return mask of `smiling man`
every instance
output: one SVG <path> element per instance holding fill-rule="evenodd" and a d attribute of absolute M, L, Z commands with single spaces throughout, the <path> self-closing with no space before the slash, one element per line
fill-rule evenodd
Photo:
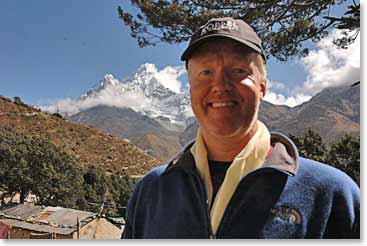
<path fill-rule="evenodd" d="M 299 157 L 296 147 L 286 136 L 278 133 L 269 133 L 266 125 L 258 120 L 258 112 L 260 104 L 266 93 L 266 75 L 265 58 L 260 39 L 249 25 L 241 20 L 229 18 L 211 19 L 195 33 L 188 47 L 182 55 L 187 67 L 193 111 L 200 125 L 195 141 L 191 143 L 168 164 L 157 168 L 145 175 L 135 188 L 127 208 L 124 238 L 359 238 L 359 188 L 346 174 L 327 165 Z"/>

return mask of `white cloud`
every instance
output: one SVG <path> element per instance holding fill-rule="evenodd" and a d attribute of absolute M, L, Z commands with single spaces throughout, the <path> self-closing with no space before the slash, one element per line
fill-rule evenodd
<path fill-rule="evenodd" d="M 286 85 L 283 83 L 277 81 L 269 80 L 267 82 L 267 88 L 270 89 L 279 89 L 283 90 L 286 89 Z"/>
<path fill-rule="evenodd" d="M 314 94 L 327 87 L 334 87 L 346 85 L 350 85 L 360 80 L 360 34 L 357 38 L 354 43 L 349 46 L 348 49 L 341 49 L 332 43 L 333 40 L 341 37 L 341 30 L 333 30 L 328 36 L 318 42 L 317 45 L 318 49 L 310 52 L 305 58 L 301 59 L 301 64 L 303 64 L 308 74 L 301 90 L 304 93 L 309 93 Z"/>
<path fill-rule="evenodd" d="M 357 38 L 354 43 L 349 46 L 348 49 L 341 49 L 334 45 L 332 41 L 341 37 L 343 31 L 335 29 L 327 36 L 316 44 L 317 49 L 310 51 L 310 54 L 300 60 L 300 64 L 304 66 L 307 75 L 306 79 L 301 86 L 290 89 L 283 83 L 275 81 L 268 81 L 268 92 L 264 99 L 265 100 L 271 103 L 279 105 L 286 105 L 292 107 L 296 106 L 310 100 L 313 95 L 322 90 L 328 87 L 334 87 L 351 85 L 355 82 L 360 81 L 360 34 Z"/>
<path fill-rule="evenodd" d="M 268 79 L 267 84 L 268 90 L 265 96 L 264 100 L 273 104 L 278 105 L 286 105 L 290 107 L 294 107 L 310 100 L 312 96 L 301 93 L 294 94 L 296 95 L 294 96 L 290 96 L 288 97 L 286 96 L 289 90 L 287 86 L 283 83 L 277 81 L 269 80 Z"/>
<path fill-rule="evenodd" d="M 175 67 L 168 66 L 158 72 L 156 76 L 156 78 L 160 81 L 163 86 L 169 89 L 174 92 L 179 93 L 181 92 L 181 88 L 182 82 L 177 79 L 186 72 L 185 68 L 184 66 L 176 67 Z"/>
<path fill-rule="evenodd" d="M 287 97 L 287 99 L 284 95 L 268 91 L 264 98 L 264 100 L 273 104 L 278 105 L 286 105 L 290 107 L 294 107 L 310 100 L 311 98 L 311 96 L 300 93 L 295 95 L 296 96 Z"/>
<path fill-rule="evenodd" d="M 119 88 L 114 86 L 109 86 L 95 95 L 89 96 L 83 99 L 79 99 L 73 100 L 69 98 L 63 99 L 56 102 L 50 105 L 42 106 L 41 109 L 50 112 L 58 112 L 62 114 L 67 114 L 71 115 L 95 106 L 102 105 L 120 107 L 130 107 L 137 108 L 146 106 L 149 103 L 144 95 L 141 91 L 127 91 L 123 92 L 117 89 Z"/>

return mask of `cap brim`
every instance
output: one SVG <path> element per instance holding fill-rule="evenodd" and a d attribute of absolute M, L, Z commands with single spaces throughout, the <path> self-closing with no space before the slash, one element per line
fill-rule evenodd
<path fill-rule="evenodd" d="M 240 42 L 240 43 L 245 45 L 257 52 L 263 57 L 264 61 L 266 61 L 265 55 L 261 47 L 247 40 L 240 39 L 232 36 L 230 35 L 226 35 L 222 33 L 223 34 L 211 34 L 201 38 L 197 40 L 188 47 L 184 52 L 181 57 L 181 61 L 187 61 L 190 56 L 195 49 L 196 49 L 202 44 L 210 38 L 217 37 L 224 37 L 229 38 L 236 41 Z"/>

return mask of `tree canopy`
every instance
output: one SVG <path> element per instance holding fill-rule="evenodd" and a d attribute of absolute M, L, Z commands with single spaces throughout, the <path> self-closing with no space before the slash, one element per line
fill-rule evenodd
<path fill-rule="evenodd" d="M 342 170 L 346 173 L 356 181 L 356 183 L 360 184 L 360 137 L 357 137 L 349 135 L 346 135 L 331 145 L 326 161 L 328 163 L 333 166 Z"/>
<path fill-rule="evenodd" d="M 308 129 L 303 136 L 295 136 L 291 134 L 288 134 L 295 144 L 297 146 L 300 156 L 322 162 L 324 162 L 332 166 L 341 170 L 347 174 L 359 185 L 360 183 L 360 137 L 348 135 L 348 134 L 342 137 L 327 147 L 318 133 Z"/>
<path fill-rule="evenodd" d="M 317 161 L 324 162 L 327 154 L 327 150 L 326 146 L 321 137 L 317 132 L 313 131 L 309 128 L 304 134 L 303 136 L 294 136 L 290 134 L 289 133 L 289 137 L 293 140 L 295 144 L 298 148 L 299 154 L 304 157 L 312 159 Z"/>
<path fill-rule="evenodd" d="M 20 195 L 20 202 L 23 203 L 26 196 L 30 193 L 35 194 L 38 198 L 40 204 L 50 206 L 78 207 L 78 203 L 83 199 L 83 178 L 80 166 L 77 165 L 76 161 L 63 151 L 46 139 L 41 139 L 20 134 L 9 129 L 0 129 L 0 178 L 2 197 L 12 196 L 18 192 Z"/>
<path fill-rule="evenodd" d="M 27 195 L 31 193 L 37 196 L 37 205 L 54 206 L 58 206 L 93 211 L 97 211 L 99 207 L 90 204 L 94 203 L 98 204 L 103 201 L 113 205 L 114 208 L 120 208 L 125 207 L 135 185 L 135 182 L 129 176 L 123 175 L 106 175 L 104 171 L 99 169 L 82 167 L 77 160 L 55 145 L 48 140 L 32 136 L 22 134 L 13 130 L 0 127 L 0 203 L 4 203 L 6 198 L 13 197 L 16 193 L 20 193 L 20 202 L 23 203 Z M 116 209 L 112 210 L 110 209 L 108 214 L 117 215 L 122 215 L 123 211 Z"/>
<path fill-rule="evenodd" d="M 137 40 L 139 46 L 155 45 L 161 42 L 173 44 L 188 41 L 195 30 L 212 18 L 229 16 L 242 19 L 251 25 L 263 40 L 263 44 L 268 56 L 272 56 L 281 61 L 286 61 L 289 57 L 306 55 L 309 50 L 303 45 L 306 40 L 316 41 L 326 35 L 330 27 L 334 27 L 354 31 L 353 35 L 345 31 L 345 38 L 335 42 L 341 47 L 347 47 L 355 38 L 355 33 L 359 31 L 359 4 L 349 4 L 349 10 L 341 17 L 330 16 L 330 10 L 337 5 L 346 5 L 347 0 L 282 0 L 276 1 L 254 0 L 216 0 L 212 1 L 194 0 L 131 0 L 132 5 L 138 9 L 136 14 L 121 6 L 118 7 L 119 18 L 129 27 L 131 36 Z"/>

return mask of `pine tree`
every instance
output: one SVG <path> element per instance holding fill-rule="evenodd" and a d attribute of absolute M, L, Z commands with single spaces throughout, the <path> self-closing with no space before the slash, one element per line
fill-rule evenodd
<path fill-rule="evenodd" d="M 247 1 L 237 0 L 225 1 L 219 0 L 211 1 L 189 0 L 131 0 L 132 5 L 139 11 L 130 10 L 131 8 L 118 7 L 119 18 L 129 27 L 131 36 L 137 40 L 139 46 L 155 45 L 161 42 L 173 44 L 188 41 L 195 30 L 212 18 L 228 16 L 245 20 L 253 27 L 262 39 L 264 48 L 268 54 L 282 61 L 286 61 L 290 56 L 305 55 L 309 52 L 303 45 L 305 41 L 317 41 L 326 35 L 331 27 L 350 29 L 351 33 L 346 33 L 344 41 L 335 41 L 341 46 L 347 47 L 348 41 L 352 42 L 359 33 L 360 26 L 359 3 L 350 4 L 345 0 L 332 1 L 328 0 L 309 1 L 304 0 L 296 1 L 271 1 L 255 0 Z M 349 10 L 341 17 L 330 16 L 331 11 L 335 6 L 342 5 L 347 8 L 347 3 Z"/>
<path fill-rule="evenodd" d="M 337 168 L 342 170 L 350 176 L 356 183 L 360 184 L 360 137 L 353 136 L 349 135 L 346 135 L 338 141 L 332 144 L 329 152 L 326 159 L 327 163 Z"/>
<path fill-rule="evenodd" d="M 38 203 L 42 205 L 51 206 L 62 206 L 75 208 L 79 207 L 77 203 L 82 203 L 84 196 L 82 186 L 83 182 L 82 175 L 82 168 L 78 165 L 77 161 L 46 139 L 37 138 L 17 133 L 9 129 L 0 129 L 0 173 L 1 189 L 3 193 L 3 199 L 7 196 L 12 196 L 19 191 L 20 195 L 20 200 L 21 204 L 29 193 L 35 194 L 39 199 Z"/>
<path fill-rule="evenodd" d="M 309 128 L 304 134 L 303 136 L 299 136 L 299 137 L 289 134 L 289 136 L 294 142 L 298 149 L 299 153 L 300 156 L 318 161 L 323 162 L 325 162 L 325 160 L 327 152 L 327 148 L 321 137 L 318 133 L 313 131 Z"/>

